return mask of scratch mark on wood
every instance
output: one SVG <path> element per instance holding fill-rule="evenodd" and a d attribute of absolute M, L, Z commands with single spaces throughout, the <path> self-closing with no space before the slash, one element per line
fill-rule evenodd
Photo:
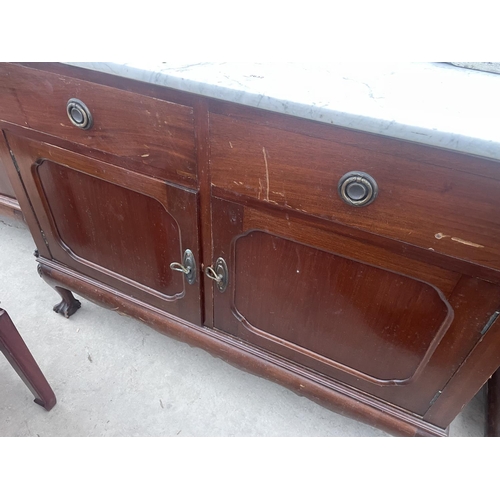
<path fill-rule="evenodd" d="M 266 171 L 266 201 L 269 201 L 269 174 L 267 156 L 265 147 L 262 148 L 265 163 Z"/>
<path fill-rule="evenodd" d="M 436 239 L 448 238 L 451 237 L 451 242 L 452 241 L 477 248 L 484 248 L 484 246 L 473 242 L 456 237 L 452 237 L 450 235 L 446 235 L 441 233 L 438 233 L 434 235 Z"/>
<path fill-rule="evenodd" d="M 144 154 L 140 156 L 143 158 L 148 157 L 151 155 L 149 154 Z"/>
<path fill-rule="evenodd" d="M 465 240 L 459 239 L 461 238 L 452 237 L 451 240 L 465 245 L 470 246 L 477 248 L 484 248 L 484 246 L 476 243 Z"/>
<path fill-rule="evenodd" d="M 260 201 L 261 197 L 262 189 L 262 184 L 260 178 L 259 179 L 259 189 L 258 198 Z"/>
<path fill-rule="evenodd" d="M 447 238 L 445 237 L 450 237 L 450 235 L 445 235 L 441 233 L 437 233 L 436 235 L 435 233 L 435 238 L 438 239 Z"/>
<path fill-rule="evenodd" d="M 233 149 L 233 146 L 230 140 L 229 142 L 230 148 Z"/>

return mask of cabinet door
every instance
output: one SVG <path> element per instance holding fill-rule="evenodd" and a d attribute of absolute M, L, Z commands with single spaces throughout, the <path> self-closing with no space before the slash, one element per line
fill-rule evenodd
<path fill-rule="evenodd" d="M 9 217 L 14 216 L 20 220 L 24 220 L 17 201 L 15 197 L 15 193 L 9 180 L 5 166 L 1 158 L 0 159 L 0 216 L 5 215 Z M 0 139 L 0 150 L 2 149 L 3 141 L 3 135 Z"/>
<path fill-rule="evenodd" d="M 15 199 L 15 194 L 12 187 L 10 182 L 4 165 L 0 158 L 0 196 L 4 196 L 8 198 L 11 198 Z M 3 138 L 0 139 L 3 140 Z"/>
<path fill-rule="evenodd" d="M 110 286 L 134 298 L 197 324 L 201 324 L 199 277 L 193 284 L 189 284 L 182 273 L 170 270 L 171 262 L 182 262 L 184 251 L 190 249 L 198 264 L 197 194 L 191 190 L 175 187 L 163 181 L 96 160 L 44 143 L 30 140 L 9 134 L 7 138 L 32 206 L 47 244 L 47 249 L 39 249 L 41 256 L 55 260 L 83 274 Z"/>
<path fill-rule="evenodd" d="M 228 266 L 228 286 L 224 292 L 214 290 L 214 326 L 291 362 L 421 415 L 425 412 L 478 340 L 483 327 L 500 303 L 499 287 L 436 266 L 412 260 L 382 246 L 378 247 L 363 240 L 360 231 L 357 238 L 348 235 L 346 228 L 286 212 L 254 208 L 216 199 L 213 208 L 214 240 L 214 259 L 223 258 Z"/>

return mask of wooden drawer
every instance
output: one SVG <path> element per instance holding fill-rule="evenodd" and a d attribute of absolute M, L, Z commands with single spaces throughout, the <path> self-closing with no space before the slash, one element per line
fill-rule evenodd
<path fill-rule="evenodd" d="M 445 165 L 438 149 L 421 146 L 421 156 L 426 162 L 404 156 L 406 142 L 392 140 L 391 148 L 373 149 L 377 136 L 366 134 L 368 149 L 349 144 L 349 131 L 326 125 L 321 130 L 322 137 L 312 136 L 304 120 L 304 134 L 252 122 L 244 119 L 212 113 L 210 117 L 211 159 L 211 181 L 215 195 L 224 197 L 224 193 L 230 192 L 364 230 L 446 255 L 455 257 L 500 270 L 500 165 L 484 159 L 485 168 L 477 172 L 462 163 L 458 167 L 451 162 Z M 352 207 L 343 202 L 338 193 L 338 182 L 349 171 L 363 171 L 372 176 L 378 184 L 379 192 L 375 202 L 363 207 Z M 473 158 L 473 165 L 484 161 Z M 491 177 L 484 176 L 484 172 L 492 172 Z M 401 146 L 401 155 L 397 151 L 398 142 Z M 381 144 L 388 140 L 380 139 Z"/>
<path fill-rule="evenodd" d="M 193 108 L 65 76 L 11 64 L 1 64 L 0 69 L 0 119 L 30 128 L 128 160 L 138 161 L 158 170 L 157 175 L 161 177 L 163 171 L 168 179 L 180 179 L 192 185 L 196 179 L 195 140 L 193 116 Z M 71 124 L 66 111 L 67 102 L 71 97 L 83 101 L 92 114 L 93 126 L 88 130 L 83 130 Z"/>

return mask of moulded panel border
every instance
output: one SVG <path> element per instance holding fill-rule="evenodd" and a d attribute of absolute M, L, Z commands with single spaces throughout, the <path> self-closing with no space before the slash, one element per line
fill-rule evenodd
<path fill-rule="evenodd" d="M 404 379 L 383 379 L 375 377 L 336 361 L 289 341 L 262 330 L 249 322 L 236 306 L 236 286 L 230 287 L 231 293 L 231 312 L 241 324 L 254 334 L 275 344 L 279 344 L 289 349 L 353 376 L 380 386 L 395 385 L 401 386 L 409 384 L 415 380 L 425 367 L 434 352 L 448 330 L 454 319 L 454 310 L 440 289 L 429 283 L 411 276 L 396 272 L 382 267 L 376 266 L 329 251 L 322 249 L 320 251 L 370 267 L 374 268 L 419 282 L 433 289 L 446 308 L 447 313 L 423 357 L 412 375 Z M 266 231 L 258 229 L 251 229 L 237 236 L 232 240 L 230 253 L 231 257 L 229 276 L 234 278 L 236 269 L 236 244 L 242 239 L 255 232 L 260 232 L 311 248 L 315 248 L 310 245 Z"/>
<path fill-rule="evenodd" d="M 137 288 L 160 299 L 170 302 L 174 302 L 183 298 L 186 294 L 185 283 L 183 279 L 182 284 L 182 290 L 174 295 L 166 295 L 154 289 L 114 271 L 103 267 L 78 255 L 63 239 L 58 228 L 39 175 L 38 170 L 45 162 L 50 162 L 100 180 L 100 181 L 110 183 L 148 197 L 158 203 L 167 214 L 171 218 L 177 229 L 180 244 L 179 255 L 182 255 L 182 236 L 179 224 L 162 202 L 143 191 L 138 189 L 133 189 L 129 186 L 113 183 L 108 180 L 98 176 L 73 168 L 69 165 L 58 162 L 48 158 L 39 158 L 32 166 L 32 175 L 35 180 L 38 192 L 43 203 L 51 224 L 53 233 L 56 238 L 57 242 L 61 247 L 70 257 L 80 264 L 91 268 L 103 274 Z"/>

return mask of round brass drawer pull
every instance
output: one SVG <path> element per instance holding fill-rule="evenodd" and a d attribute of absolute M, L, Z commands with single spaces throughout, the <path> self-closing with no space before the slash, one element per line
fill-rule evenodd
<path fill-rule="evenodd" d="M 67 114 L 69 119 L 72 124 L 81 129 L 86 130 L 90 129 L 93 125 L 93 121 L 92 116 L 89 110 L 85 104 L 80 100 L 75 98 L 71 98 L 67 104 Z"/>
<path fill-rule="evenodd" d="M 353 171 L 345 174 L 340 180 L 338 184 L 338 192 L 343 201 L 349 205 L 358 207 L 362 206 L 366 206 L 373 202 L 376 198 L 378 193 L 378 186 L 375 180 L 367 173 L 357 171 Z"/>

